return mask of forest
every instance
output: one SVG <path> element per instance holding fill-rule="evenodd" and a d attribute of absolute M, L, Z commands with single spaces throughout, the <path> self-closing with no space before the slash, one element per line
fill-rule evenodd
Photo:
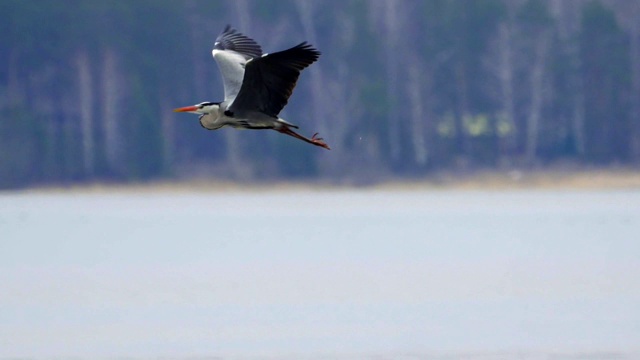
<path fill-rule="evenodd" d="M 266 1 L 160 0 L 113 1 L 95 0 L 0 0 L 0 188 L 99 182 L 133 182 L 153 180 L 220 179 L 245 182 L 291 180 L 321 180 L 337 182 L 365 182 L 377 179 L 418 178 L 446 169 L 508 169 L 518 167 L 542 168 L 564 163 L 582 166 L 640 165 L 640 0 L 272 0 Z M 211 54 L 214 40 L 227 23 L 256 40 L 266 52 L 275 52 L 307 40 L 323 53 L 318 62 L 303 72 L 282 117 L 297 125 L 308 136 L 318 131 L 333 150 L 328 151 L 270 131 L 206 130 L 200 127 L 196 115 L 172 113 L 173 108 L 223 99 L 222 80 Z"/>

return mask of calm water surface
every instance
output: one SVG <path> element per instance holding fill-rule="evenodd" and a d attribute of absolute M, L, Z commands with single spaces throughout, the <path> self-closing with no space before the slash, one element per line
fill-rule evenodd
<path fill-rule="evenodd" d="M 0 358 L 103 357 L 172 358 L 271 356 L 278 358 L 399 358 L 549 358 L 637 358 L 640 353 L 640 191 L 519 191 L 497 192 L 447 191 L 297 191 L 292 192 L 168 193 L 0 193 Z"/>

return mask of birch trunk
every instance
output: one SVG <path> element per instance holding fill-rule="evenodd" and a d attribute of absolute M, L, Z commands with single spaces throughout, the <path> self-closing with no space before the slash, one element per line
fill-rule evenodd
<path fill-rule="evenodd" d="M 399 7 L 404 5 L 400 2 L 395 0 L 387 0 L 384 4 L 384 14 L 383 21 L 385 32 L 386 47 L 385 56 L 385 61 L 387 84 L 387 96 L 389 103 L 387 121 L 389 148 L 392 162 L 399 161 L 401 153 L 400 125 L 399 107 L 398 109 L 400 60 L 403 57 L 399 56 L 399 44 L 401 36 L 400 31 L 400 22 L 403 21 L 400 15 Z"/>
<path fill-rule="evenodd" d="M 189 24 L 191 46 L 192 52 L 192 56 L 191 56 L 194 73 L 193 83 L 196 96 L 204 96 L 207 92 L 212 90 L 208 85 L 208 80 L 206 76 L 206 66 L 212 64 L 203 64 L 201 53 L 203 51 L 202 46 L 203 43 L 208 43 L 203 37 L 203 27 L 198 10 L 197 4 L 193 1 L 187 1 L 185 4 L 187 11 L 187 20 Z"/>
<path fill-rule="evenodd" d="M 238 0 L 234 1 L 236 13 L 237 13 L 238 23 L 243 33 L 250 34 L 252 33 L 251 24 L 250 7 L 247 0 Z"/>
<path fill-rule="evenodd" d="M 171 174 L 172 173 L 175 156 L 175 146 L 174 129 L 175 119 L 172 115 L 171 106 L 169 106 L 170 102 L 170 97 L 166 95 L 166 92 L 163 92 L 161 110 L 161 119 L 162 141 L 162 152 L 163 170 L 167 173 Z"/>
<path fill-rule="evenodd" d="M 640 160 L 640 2 L 637 1 L 633 3 L 631 12 L 632 18 L 630 28 L 630 56 L 632 72 L 631 115 L 632 132 L 631 137 L 631 152 L 632 158 L 636 161 Z"/>
<path fill-rule="evenodd" d="M 408 72 L 409 78 L 407 84 L 407 91 L 411 108 L 411 136 L 414 160 L 418 166 L 423 167 L 427 164 L 428 158 L 428 152 L 425 127 L 426 118 L 425 113 L 424 101 L 428 101 L 423 95 L 423 83 L 427 86 L 432 83 L 432 72 L 428 69 L 429 65 L 423 64 L 427 69 L 420 68 L 417 61 L 412 61 L 409 67 Z"/>
<path fill-rule="evenodd" d="M 85 176 L 92 176 L 94 172 L 95 161 L 94 122 L 93 110 L 94 108 L 94 99 L 93 80 L 91 72 L 91 64 L 87 53 L 83 51 L 76 56 L 76 63 L 78 79 L 79 100 L 79 104 L 81 128 L 82 163 Z"/>
<path fill-rule="evenodd" d="M 538 37 L 535 45 L 534 62 L 531 74 L 531 104 L 527 124 L 526 137 L 525 154 L 526 160 L 530 163 L 534 163 L 537 153 L 539 136 L 540 120 L 544 99 L 544 82 L 546 61 L 548 49 L 548 37 L 546 32 L 542 32 Z"/>
<path fill-rule="evenodd" d="M 504 154 L 511 154 L 516 147 L 517 141 L 515 119 L 514 75 L 514 65 L 513 58 L 514 54 L 513 43 L 513 29 L 511 23 L 504 23 L 499 26 L 498 34 L 499 60 L 498 76 L 500 87 L 502 120 L 505 126 L 509 131 L 504 134 L 500 134 L 499 129 L 495 129 L 499 136 L 504 137 L 503 145 L 500 150 Z"/>
<path fill-rule="evenodd" d="M 59 167 L 60 152 L 64 154 L 64 158 L 69 162 L 71 170 L 76 170 L 80 167 L 75 163 L 77 159 L 78 132 L 77 113 L 75 106 L 70 107 L 69 116 L 60 117 L 57 113 L 61 108 L 61 98 L 65 96 L 71 98 L 66 93 L 53 91 L 53 86 L 57 73 L 57 69 L 52 63 L 37 70 L 33 69 L 27 76 L 25 89 L 29 99 L 29 103 L 20 105 L 28 107 L 28 112 L 38 118 L 45 132 L 44 136 L 49 140 L 39 146 L 35 136 L 31 136 L 32 146 L 41 152 L 41 156 L 34 160 L 34 163 L 38 162 L 38 166 L 42 166 L 46 173 L 53 178 L 60 178 L 61 173 Z M 59 126 L 64 126 L 64 136 L 62 141 L 58 135 Z M 73 174 L 77 175 L 77 170 Z"/>
<path fill-rule="evenodd" d="M 572 113 L 570 121 L 571 132 L 574 142 L 574 149 L 577 155 L 582 156 L 585 152 L 585 127 L 584 90 L 582 78 L 579 74 L 582 66 L 578 44 L 575 40 L 575 38 L 580 30 L 579 19 L 579 15 L 584 2 L 577 0 L 552 0 L 551 7 L 557 20 L 560 39 L 571 63 L 572 73 L 569 78 L 570 88 L 574 92 L 573 107 Z"/>
<path fill-rule="evenodd" d="M 337 64 L 331 67 L 333 71 L 324 73 L 326 77 L 325 81 L 329 87 L 325 93 L 325 101 L 335 105 L 324 108 L 325 116 L 332 120 L 325 125 L 326 132 L 320 135 L 325 136 L 332 149 L 332 157 L 322 156 L 318 158 L 319 167 L 325 174 L 334 178 L 344 174 L 349 167 L 357 150 L 348 153 L 343 145 L 346 141 L 348 130 L 356 127 L 362 116 L 363 111 L 358 97 L 352 95 L 358 93 L 351 90 L 353 84 L 351 63 L 347 58 L 337 59 Z M 352 19 L 343 7 L 335 10 L 336 24 L 336 32 L 329 40 L 338 54 L 348 54 L 355 41 L 355 25 Z"/>
<path fill-rule="evenodd" d="M 339 65 L 336 72 L 324 71 L 323 61 L 321 56 L 319 63 L 314 64 L 304 71 L 311 78 L 305 82 L 310 84 L 312 106 L 311 127 L 329 142 L 334 156 L 328 157 L 318 157 L 318 163 L 321 175 L 334 176 L 342 171 L 341 167 L 344 163 L 345 158 L 341 144 L 346 133 L 348 125 L 346 117 L 347 111 L 329 107 L 328 104 L 346 104 L 348 100 L 347 87 L 350 85 L 341 82 L 348 82 L 349 72 L 347 67 Z M 316 22 L 318 9 L 315 1 L 297 0 L 296 5 L 300 16 L 305 37 L 314 46 L 319 47 Z M 352 41 L 342 32 L 343 37 L 342 41 L 335 41 L 339 44 Z M 343 19 L 338 26 L 348 26 Z M 337 12 L 336 16 L 342 16 Z"/>
<path fill-rule="evenodd" d="M 124 166 L 122 162 L 122 150 L 123 144 L 120 126 L 120 109 L 122 105 L 122 99 L 120 93 L 122 85 L 115 52 L 111 49 L 107 49 L 103 55 L 102 72 L 102 99 L 101 103 L 102 107 L 102 117 L 101 122 L 103 126 L 104 146 L 105 157 L 109 171 L 115 175 L 122 175 L 122 171 Z"/>
<path fill-rule="evenodd" d="M 465 117 L 470 115 L 468 103 L 468 94 L 467 71 L 464 64 L 460 58 L 455 67 L 455 75 L 457 99 L 456 110 L 456 115 L 454 120 L 456 149 L 455 150 L 457 155 L 462 155 L 465 157 L 469 155 L 468 151 L 466 130 L 465 125 Z"/>
<path fill-rule="evenodd" d="M 360 106 L 355 102 L 358 100 L 351 96 L 349 91 L 350 81 L 350 72 L 347 63 L 343 63 L 338 66 L 337 73 L 334 79 L 330 79 L 326 82 L 329 84 L 326 100 L 336 105 L 327 110 L 327 116 L 332 120 L 330 126 L 328 123 L 326 132 L 319 134 L 324 137 L 332 148 L 330 157 L 321 157 L 319 161 L 320 168 L 327 176 L 336 177 L 345 173 L 345 167 L 349 166 L 347 161 L 351 154 L 347 154 L 345 149 L 342 145 L 345 141 L 346 135 L 351 126 L 361 115 Z"/>
<path fill-rule="evenodd" d="M 304 71 L 311 76 L 311 90 L 313 113 L 312 117 L 314 126 L 320 134 L 326 134 L 328 130 L 326 122 L 327 116 L 325 104 L 325 92 L 326 84 L 323 77 L 322 68 L 321 64 L 315 64 Z M 296 4 L 301 20 L 305 36 L 311 44 L 318 47 L 317 37 L 315 27 L 315 2 L 304 0 L 297 0 Z"/>

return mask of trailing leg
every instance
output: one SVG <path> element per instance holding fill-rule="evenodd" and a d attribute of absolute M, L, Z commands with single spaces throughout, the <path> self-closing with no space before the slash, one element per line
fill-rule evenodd
<path fill-rule="evenodd" d="M 292 130 L 287 126 L 283 126 L 278 129 L 273 129 L 282 133 L 296 138 L 311 144 L 330 150 L 330 147 L 324 142 L 322 138 L 317 137 L 318 133 L 316 133 L 310 138 L 305 137 L 297 133 Z"/>

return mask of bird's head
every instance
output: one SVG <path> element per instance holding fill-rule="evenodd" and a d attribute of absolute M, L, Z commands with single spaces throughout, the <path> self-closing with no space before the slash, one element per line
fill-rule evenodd
<path fill-rule="evenodd" d="M 197 114 L 207 114 L 213 111 L 219 107 L 219 103 L 207 102 L 203 102 L 192 106 L 188 106 L 174 109 L 173 112 L 185 112 Z"/>

